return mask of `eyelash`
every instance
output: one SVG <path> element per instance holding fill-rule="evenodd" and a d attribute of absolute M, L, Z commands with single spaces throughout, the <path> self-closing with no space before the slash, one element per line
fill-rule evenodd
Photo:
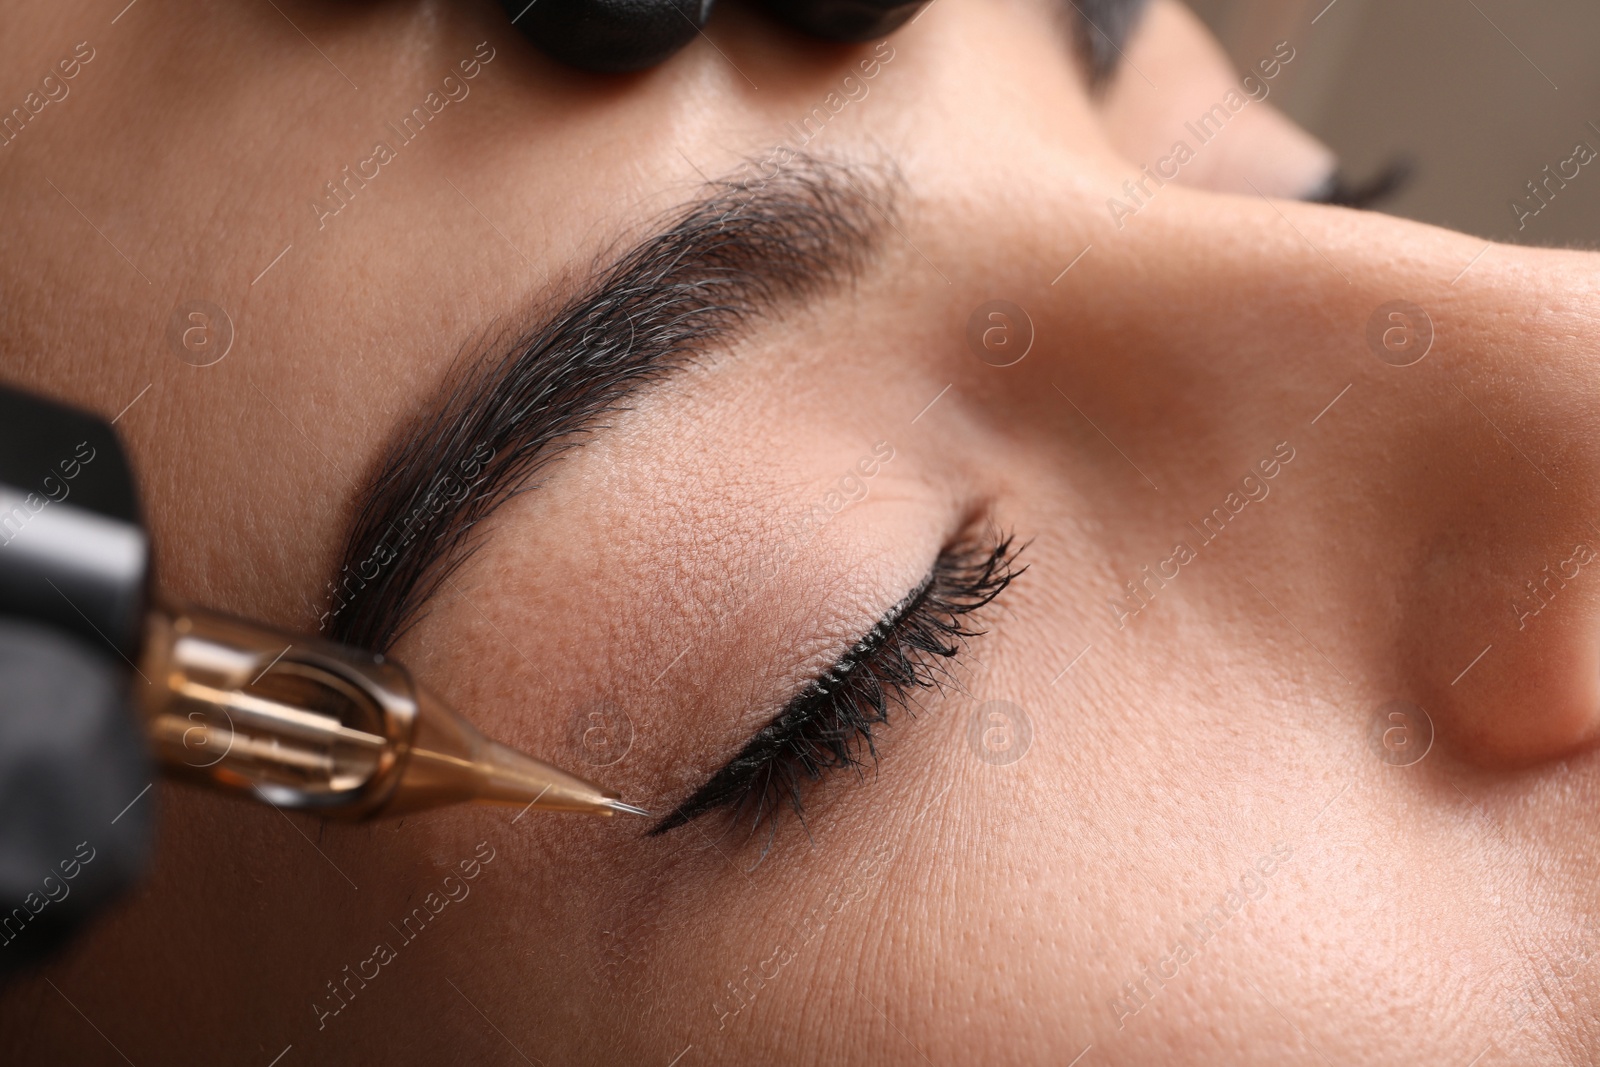
<path fill-rule="evenodd" d="M 769 834 L 762 855 L 770 846 L 777 819 L 787 803 L 804 825 L 803 790 L 832 771 L 848 767 L 861 773 L 864 753 L 875 764 L 878 757 L 874 728 L 887 723 L 891 705 L 915 715 L 910 699 L 917 690 L 942 690 L 951 678 L 950 665 L 967 641 L 986 632 L 969 628 L 967 616 L 990 603 L 1027 567 L 1014 567 L 1020 549 L 1009 535 L 996 543 L 961 542 L 944 550 L 928 576 L 821 677 L 813 682 L 706 784 L 649 831 L 653 837 L 717 809 L 732 809 L 731 825 L 748 821 L 752 837 L 765 826 Z"/>

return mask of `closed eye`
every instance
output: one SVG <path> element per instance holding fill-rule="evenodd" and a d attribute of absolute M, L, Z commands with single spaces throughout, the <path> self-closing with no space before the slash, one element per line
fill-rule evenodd
<path fill-rule="evenodd" d="M 1027 568 L 1014 567 L 1020 548 L 1008 536 L 997 543 L 963 541 L 945 549 L 926 577 L 818 678 L 809 683 L 722 768 L 648 832 L 657 836 L 712 811 L 730 810 L 730 828 L 746 825 L 750 836 L 766 827 L 769 847 L 777 816 L 788 806 L 804 821 L 804 792 L 830 772 L 848 767 L 860 774 L 866 763 L 877 761 L 877 729 L 889 722 L 891 707 L 914 713 L 913 698 L 918 691 L 942 689 L 951 676 L 950 666 L 967 641 L 985 632 L 971 628 L 969 615 L 988 604 Z"/>

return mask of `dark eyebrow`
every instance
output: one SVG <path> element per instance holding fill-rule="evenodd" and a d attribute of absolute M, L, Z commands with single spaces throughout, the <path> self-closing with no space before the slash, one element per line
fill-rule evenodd
<path fill-rule="evenodd" d="M 667 219 L 663 228 L 588 272 L 586 284 L 535 325 L 476 346 L 480 356 L 457 360 L 433 400 L 398 429 L 358 497 L 335 578 L 328 584 L 318 628 L 338 641 L 385 652 L 420 618 L 425 604 L 480 545 L 476 528 L 507 499 L 534 488 L 548 464 L 595 429 L 596 419 L 621 408 L 630 394 L 735 337 L 754 319 L 797 299 L 811 297 L 857 271 L 874 249 L 891 206 L 894 181 L 876 169 L 826 162 L 783 147 L 711 184 L 703 197 Z"/>

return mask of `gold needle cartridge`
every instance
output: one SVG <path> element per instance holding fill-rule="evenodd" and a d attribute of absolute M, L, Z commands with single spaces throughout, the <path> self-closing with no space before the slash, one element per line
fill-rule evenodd
<path fill-rule="evenodd" d="M 314 810 L 329 816 L 356 819 L 401 814 L 459 802 L 491 802 L 544 811 L 648 814 L 619 800 L 618 794 L 487 738 L 442 701 L 417 685 L 403 666 L 381 655 L 277 631 L 258 624 L 193 607 L 159 604 L 149 612 L 141 661 L 144 723 L 156 757 L 169 774 L 217 788 L 251 795 L 279 806 Z"/>

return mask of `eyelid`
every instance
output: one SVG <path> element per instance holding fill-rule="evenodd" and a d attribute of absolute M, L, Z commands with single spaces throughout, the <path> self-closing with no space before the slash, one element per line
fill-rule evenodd
<path fill-rule="evenodd" d="M 874 727 L 888 723 L 891 703 L 914 715 L 910 698 L 919 689 L 942 690 L 949 677 L 948 663 L 968 640 L 984 632 L 968 628 L 964 617 L 990 603 L 1025 568 L 1015 569 L 1011 537 L 994 542 L 961 541 L 944 549 L 924 580 L 765 725 L 711 778 L 647 832 L 654 836 L 720 808 L 733 808 L 733 823 L 753 810 L 751 834 L 774 819 L 786 800 L 804 823 L 801 787 L 836 769 L 862 767 L 861 750 L 877 760 Z"/>
<path fill-rule="evenodd" d="M 754 768 L 754 760 L 768 758 L 768 754 L 756 751 L 768 741 L 781 746 L 783 735 L 807 720 L 809 702 L 819 702 L 845 681 L 856 666 L 882 643 L 930 585 L 935 570 L 931 568 L 919 584 L 816 677 L 807 682 L 779 713 L 757 730 L 741 749 L 700 788 L 649 831 L 650 836 L 661 834 L 733 800 L 744 783 L 734 781 L 733 776 L 749 767 Z"/>

